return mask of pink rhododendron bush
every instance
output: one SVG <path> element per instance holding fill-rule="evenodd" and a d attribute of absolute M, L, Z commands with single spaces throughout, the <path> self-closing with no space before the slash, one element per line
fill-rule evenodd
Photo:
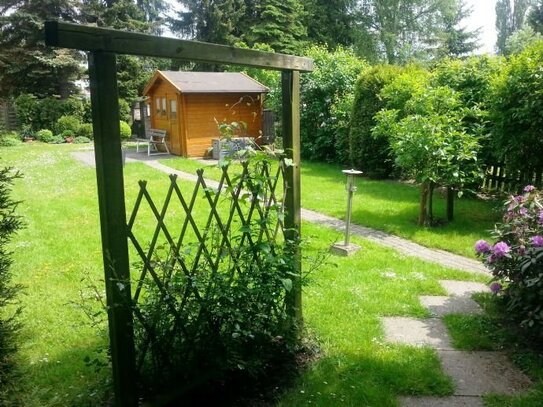
<path fill-rule="evenodd" d="M 543 336 L 543 193 L 528 184 L 521 195 L 513 196 L 505 202 L 503 222 L 496 225 L 493 235 L 495 241 L 494 245 L 481 239 L 475 245 L 475 250 L 487 267 L 491 270 L 494 280 L 490 287 L 495 294 L 502 295 L 512 316 L 520 321 L 521 325 L 539 336 Z"/>

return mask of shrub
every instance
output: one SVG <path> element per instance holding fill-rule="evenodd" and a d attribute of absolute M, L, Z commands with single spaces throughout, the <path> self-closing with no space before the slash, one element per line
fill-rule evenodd
<path fill-rule="evenodd" d="M 15 135 L 9 136 L 5 136 L 5 135 L 0 137 L 0 146 L 3 147 L 14 147 L 22 143 L 22 141 Z"/>
<path fill-rule="evenodd" d="M 498 162 L 489 136 L 492 130 L 492 123 L 487 116 L 492 99 L 492 83 L 504 67 L 504 59 L 499 57 L 481 56 L 475 56 L 464 60 L 447 59 L 438 64 L 434 70 L 434 76 L 433 83 L 439 86 L 447 86 L 458 92 L 460 99 L 466 107 L 473 110 L 464 119 L 464 123 L 468 132 L 479 136 L 481 144 L 481 151 L 478 158 L 484 165 L 491 165 Z"/>
<path fill-rule="evenodd" d="M 64 139 L 69 138 L 75 138 L 77 134 L 70 130 L 65 130 L 59 135 L 57 136 L 61 137 L 64 141 Z"/>
<path fill-rule="evenodd" d="M 496 225 L 494 233 L 495 245 L 482 240 L 478 241 L 475 246 L 476 252 L 493 274 L 495 282 L 490 287 L 496 293 L 501 292 L 508 306 L 508 312 L 526 329 L 541 339 L 543 335 L 543 194 L 529 184 L 521 195 L 513 196 L 505 202 L 503 221 Z"/>
<path fill-rule="evenodd" d="M 128 139 L 131 137 L 132 133 L 131 129 L 128 123 L 124 121 L 121 120 L 120 123 L 120 131 L 121 139 Z"/>
<path fill-rule="evenodd" d="M 53 136 L 48 143 L 53 144 L 60 144 L 65 143 L 65 139 L 64 137 L 60 135 L 55 135 L 57 136 Z"/>
<path fill-rule="evenodd" d="M 348 125 L 352 108 L 354 88 L 357 77 L 367 66 L 365 62 L 357 57 L 350 51 L 340 48 L 333 52 L 329 52 L 325 48 L 316 46 L 306 50 L 306 55 L 314 59 L 315 69 L 311 74 L 302 76 L 301 81 L 301 152 L 302 156 L 314 160 L 345 163 L 349 161 L 347 146 Z"/>
<path fill-rule="evenodd" d="M 16 342 L 16 336 L 19 329 L 17 318 L 20 310 L 13 305 L 17 305 L 17 296 L 21 287 L 13 284 L 10 269 L 12 263 L 11 254 L 8 250 L 7 246 L 13 235 L 23 226 L 20 217 L 15 214 L 17 203 L 10 198 L 12 183 L 21 175 L 12 172 L 10 168 L 0 169 L 0 405 L 10 405 L 11 381 L 15 364 L 14 357 L 17 349 Z"/>
<path fill-rule="evenodd" d="M 543 63 L 543 41 L 528 48 L 520 54 L 510 57 L 508 65 L 494 82 L 491 111 L 491 118 L 494 123 L 492 141 L 499 157 L 505 161 L 508 172 L 513 174 L 517 171 L 524 173 L 543 172 L 543 138 L 540 133 L 543 126 L 543 75 L 541 75 L 541 67 Z"/>
<path fill-rule="evenodd" d="M 34 131 L 46 128 L 52 128 L 56 129 L 55 125 L 62 116 L 70 115 L 81 119 L 85 112 L 89 102 L 73 96 L 66 99 L 61 99 L 54 97 L 50 97 L 39 99 L 35 95 L 23 94 L 15 99 L 15 105 L 17 109 L 17 116 L 19 124 L 30 127 Z"/>
<path fill-rule="evenodd" d="M 70 132 L 72 136 L 75 136 L 81 125 L 79 118 L 75 116 L 70 115 L 66 115 L 59 118 L 56 124 L 55 129 L 58 134 L 62 134 L 65 132 Z"/>
<path fill-rule="evenodd" d="M 396 163 L 409 176 L 414 178 L 421 186 L 419 225 L 433 224 L 432 202 L 434 186 L 440 185 L 449 187 L 462 188 L 464 184 L 480 177 L 480 171 L 477 159 L 479 145 L 477 137 L 465 132 L 462 121 L 466 113 L 456 92 L 447 87 L 438 87 L 427 89 L 420 89 L 406 102 L 403 111 L 397 109 L 383 110 L 375 116 L 377 124 L 373 130 L 376 136 L 390 139 L 390 144 L 396 158 Z"/>
<path fill-rule="evenodd" d="M 372 130 L 375 124 L 374 115 L 385 106 L 384 101 L 380 98 L 380 93 L 386 84 L 390 83 L 403 71 L 400 67 L 384 65 L 374 67 L 363 73 L 359 78 L 356 84 L 353 108 L 349 131 L 349 149 L 350 159 L 353 167 L 364 171 L 365 175 L 374 178 L 389 178 L 394 172 L 394 158 L 391 152 L 390 146 L 387 136 L 372 136 Z"/>
<path fill-rule="evenodd" d="M 18 133 L 12 132 L 0 131 L 0 146 L 5 147 L 12 147 L 21 144 L 21 138 L 16 134 Z"/>
<path fill-rule="evenodd" d="M 281 359 L 291 358 L 298 343 L 298 336 L 293 332 L 294 322 L 286 309 L 288 293 L 301 283 L 295 272 L 293 242 L 271 236 L 283 217 L 283 206 L 270 200 L 251 200 L 250 196 L 270 197 L 272 185 L 269 171 L 271 165 L 289 166 L 287 160 L 278 165 L 263 153 L 254 151 L 245 157 L 243 174 L 232 176 L 232 190 L 221 199 L 225 210 L 231 211 L 227 245 L 219 218 L 207 223 L 202 242 L 184 241 L 182 251 L 169 245 L 161 246 L 152 259 L 153 268 L 161 283 L 163 290 L 149 274 L 141 282 L 144 286 L 136 314 L 142 317 L 135 320 L 136 348 L 146 348 L 142 377 L 146 388 L 193 381 L 225 381 L 235 377 L 251 378 L 260 377 Z M 238 216 L 245 217 L 236 207 L 248 205 L 251 201 L 262 215 L 238 224 Z M 171 304 L 185 304 L 178 308 L 179 316 L 171 312 Z M 191 265 L 191 275 L 184 274 L 185 265 Z M 152 340 L 148 343 L 149 326 L 152 326 Z M 241 196 L 234 191 L 249 191 Z M 261 213 L 260 205 L 265 205 L 267 209 Z M 227 164 L 222 168 L 227 171 Z"/>
<path fill-rule="evenodd" d="M 22 126 L 29 126 L 32 130 L 36 130 L 39 128 L 38 124 L 39 120 L 38 103 L 38 99 L 36 96 L 28 94 L 21 94 L 15 99 L 16 115 L 18 123 Z"/>
<path fill-rule="evenodd" d="M 43 129 L 36 132 L 35 136 L 38 141 L 41 141 L 45 143 L 50 143 L 53 138 L 53 133 L 51 130 L 45 129 Z"/>
<path fill-rule="evenodd" d="M 77 136 L 79 137 L 75 137 L 73 141 L 74 144 L 79 144 L 90 143 L 91 141 L 91 139 L 87 137 L 81 136 Z"/>
<path fill-rule="evenodd" d="M 119 114 L 120 120 L 127 122 L 130 122 L 131 118 L 131 109 L 130 105 L 127 101 L 123 99 L 119 99 Z"/>
<path fill-rule="evenodd" d="M 93 137 L 93 127 L 91 123 L 84 123 L 82 124 L 81 124 L 78 130 L 77 135 L 81 137 L 85 137 L 91 139 L 92 141 Z"/>

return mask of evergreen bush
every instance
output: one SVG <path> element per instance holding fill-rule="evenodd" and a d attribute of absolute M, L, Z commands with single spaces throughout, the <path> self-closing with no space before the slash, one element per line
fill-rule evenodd
<path fill-rule="evenodd" d="M 90 143 L 91 141 L 92 140 L 87 137 L 81 136 L 77 136 L 79 137 L 75 137 L 73 141 L 74 144 L 79 144 Z"/>
<path fill-rule="evenodd" d="M 49 143 L 53 140 L 54 136 L 52 131 L 47 129 L 43 129 L 36 132 L 35 136 L 37 140 L 45 143 Z"/>
<path fill-rule="evenodd" d="M 22 142 L 20 137 L 15 132 L 5 131 L 1 131 L 0 129 L 0 146 L 5 147 L 13 147 L 18 145 Z"/>
<path fill-rule="evenodd" d="M 540 69 L 543 64 L 543 41 L 539 41 L 520 54 L 511 56 L 506 67 L 494 82 L 491 104 L 491 119 L 493 123 L 493 129 L 492 142 L 497 156 L 505 162 L 509 174 L 513 174 L 517 171 L 526 174 L 543 171 L 543 138 L 540 133 L 543 128 L 543 76 Z"/>
<path fill-rule="evenodd" d="M 67 115 L 74 116 L 80 120 L 85 113 L 89 102 L 73 96 L 66 99 L 59 99 L 55 97 L 49 97 L 40 99 L 33 95 L 27 94 L 23 94 L 15 99 L 15 103 L 18 121 L 20 125 L 28 127 L 34 131 L 41 129 L 56 129 L 55 125 L 60 118 Z"/>
<path fill-rule="evenodd" d="M 92 140 L 93 138 L 93 127 L 91 123 L 84 123 L 82 124 L 81 124 L 78 130 L 77 135 L 80 137 L 84 137 L 88 138 Z"/>
<path fill-rule="evenodd" d="M 376 123 L 374 117 L 386 105 L 380 96 L 381 91 L 387 84 L 392 82 L 404 70 L 400 67 L 388 65 L 378 65 L 362 73 L 356 84 L 355 89 L 353 108 L 349 131 L 349 149 L 350 159 L 353 167 L 363 171 L 365 175 L 374 178 L 388 178 L 393 176 L 395 172 L 394 157 L 391 151 L 388 137 L 372 135 L 372 130 Z"/>
<path fill-rule="evenodd" d="M 367 66 L 365 62 L 357 57 L 350 51 L 340 48 L 333 52 L 328 51 L 323 47 L 314 46 L 304 53 L 314 59 L 315 69 L 311 74 L 301 76 L 301 153 L 303 157 L 313 160 L 345 163 L 349 163 L 348 146 L 348 127 L 352 110 L 354 87 L 357 78 Z"/>
<path fill-rule="evenodd" d="M 121 120 L 120 123 L 120 131 L 121 139 L 128 139 L 132 136 L 132 132 L 130 126 L 127 122 Z"/>
<path fill-rule="evenodd" d="M 69 132 L 72 137 L 76 135 L 81 125 L 80 120 L 78 117 L 71 115 L 67 115 L 59 118 L 55 126 L 56 133 L 64 136 L 65 132 Z"/>
<path fill-rule="evenodd" d="M 20 327 L 17 317 L 21 310 L 17 306 L 17 296 L 21 289 L 19 285 L 13 284 L 10 268 L 12 264 L 11 254 L 7 246 L 13 236 L 22 226 L 22 222 L 19 216 L 15 213 L 18 203 L 11 198 L 11 188 L 15 179 L 20 177 L 19 173 L 15 173 L 9 168 L 2 168 L 0 172 L 0 405 L 7 405 L 12 400 L 10 396 L 13 389 L 14 368 L 15 364 L 14 357 L 17 350 L 16 337 Z"/>

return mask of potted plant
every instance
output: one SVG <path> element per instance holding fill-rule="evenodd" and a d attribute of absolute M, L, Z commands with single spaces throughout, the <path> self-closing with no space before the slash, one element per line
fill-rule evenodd
<path fill-rule="evenodd" d="M 66 143 L 72 143 L 74 139 L 74 135 L 73 131 L 69 130 L 66 130 L 61 133 L 61 137 L 63 138 Z"/>

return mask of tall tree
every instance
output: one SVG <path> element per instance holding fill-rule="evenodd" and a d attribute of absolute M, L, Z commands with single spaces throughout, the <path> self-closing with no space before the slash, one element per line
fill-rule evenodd
<path fill-rule="evenodd" d="M 473 31 L 469 31 L 463 23 L 472 13 L 472 8 L 467 6 L 464 0 L 460 0 L 452 7 L 443 13 L 443 30 L 439 37 L 438 44 L 438 57 L 461 57 L 466 56 L 478 48 L 478 40 L 480 33 L 481 27 Z"/>
<path fill-rule="evenodd" d="M 525 22 L 528 11 L 534 0 L 498 0 L 495 7 L 496 15 L 496 21 L 497 37 L 496 48 L 499 54 L 503 54 L 506 53 L 506 42 L 510 35 L 522 28 Z"/>
<path fill-rule="evenodd" d="M 408 62 L 413 59 L 429 59 L 436 50 L 428 46 L 436 41 L 443 29 L 443 20 L 445 15 L 458 4 L 458 0 L 361 0 L 360 5 L 360 28 L 366 32 L 364 39 L 368 40 L 368 36 L 372 37 L 378 51 L 389 64 Z"/>
<path fill-rule="evenodd" d="M 109 0 L 105 1 L 99 0 L 82 0 L 82 6 L 80 12 L 80 20 L 84 22 L 99 25 L 97 26 L 154 34 L 161 34 L 163 21 L 160 17 L 166 8 L 164 0 L 156 0 L 152 2 L 148 0 Z M 117 65 L 119 97 L 129 102 L 136 100 L 142 94 L 143 88 L 155 69 L 159 67 L 160 62 L 154 59 L 123 55 L 119 55 L 117 59 Z"/>
<path fill-rule="evenodd" d="M 239 38 L 239 34 L 238 30 L 242 19 L 245 15 L 246 9 L 246 1 L 242 0 L 177 0 L 183 9 L 178 14 L 176 18 L 171 19 L 171 27 L 172 31 L 176 32 L 187 38 L 194 39 L 201 41 L 230 45 L 234 44 Z"/>
<path fill-rule="evenodd" d="M 313 43 L 325 44 L 330 49 L 335 49 L 338 45 L 349 46 L 353 44 L 355 40 L 356 6 L 356 0 L 304 0 L 302 2 L 306 11 L 306 23 L 308 40 Z"/>
<path fill-rule="evenodd" d="M 80 64 L 82 60 L 82 55 L 76 51 L 61 49 L 53 49 L 45 46 L 43 35 L 43 24 L 45 20 L 54 19 L 61 19 L 65 21 L 76 21 L 76 15 L 77 5 L 76 0 L 0 0 L 0 67 L 0 87 L 3 95 L 17 96 L 22 93 L 32 93 L 38 96 L 59 95 L 64 98 L 78 91 L 73 82 L 81 75 Z"/>
<path fill-rule="evenodd" d="M 532 8 L 529 13 L 528 22 L 534 31 L 538 33 L 543 34 L 543 0 L 539 0 Z"/>
<path fill-rule="evenodd" d="M 256 7 L 256 18 L 249 30 L 242 38 L 250 45 L 258 43 L 268 44 L 277 52 L 291 54 L 299 52 L 305 41 L 307 36 L 307 31 L 303 24 L 305 11 L 301 2 L 297 0 L 261 0 Z"/>

